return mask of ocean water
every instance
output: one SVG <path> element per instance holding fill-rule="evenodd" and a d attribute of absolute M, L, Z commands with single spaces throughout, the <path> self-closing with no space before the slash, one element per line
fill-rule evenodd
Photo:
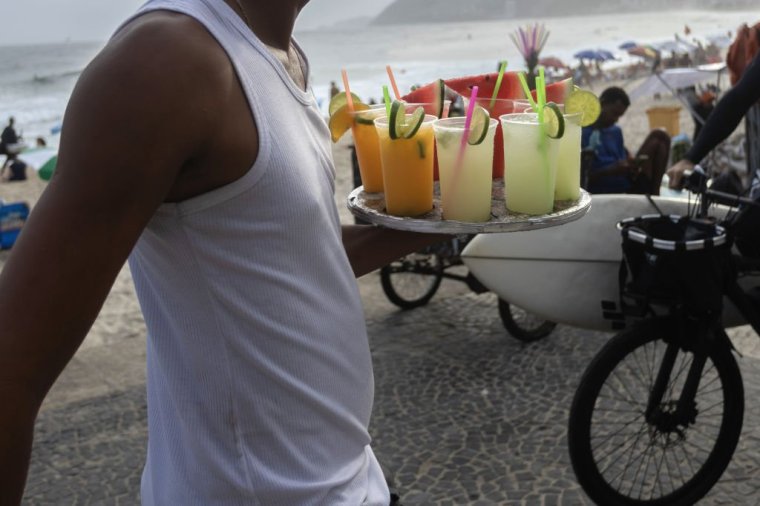
<path fill-rule="evenodd" d="M 622 60 L 605 65 L 623 65 L 631 59 L 616 47 L 621 43 L 631 40 L 641 43 L 653 43 L 672 39 L 675 33 L 683 35 L 684 24 L 692 29 L 691 37 L 704 38 L 734 32 L 743 23 L 760 21 L 760 8 L 755 11 L 714 12 L 688 11 L 523 20 L 381 27 L 350 27 L 326 31 L 297 32 L 296 37 L 310 58 L 314 93 L 320 103 L 326 105 L 330 81 L 340 82 L 340 68 L 347 69 L 353 91 L 366 99 L 381 97 L 381 85 L 387 83 L 385 65 L 392 64 L 400 89 L 407 90 L 413 85 L 426 83 L 435 79 L 495 71 L 499 60 L 508 59 L 510 69 L 522 69 L 522 62 L 508 35 L 518 27 L 536 21 L 544 23 L 551 34 L 542 56 L 556 56 L 571 64 L 576 63 L 571 56 L 578 50 L 604 48 L 618 53 Z M 54 145 L 58 138 L 53 133 L 61 124 L 66 105 L 80 72 L 102 46 L 103 42 L 32 46 L 0 47 L 0 125 L 4 125 L 11 114 L 16 117 L 18 127 L 28 141 L 41 135 Z"/>

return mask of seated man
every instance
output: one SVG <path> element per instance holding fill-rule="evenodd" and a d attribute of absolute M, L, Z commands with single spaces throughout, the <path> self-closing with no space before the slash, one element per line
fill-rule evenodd
<path fill-rule="evenodd" d="M 0 181 L 6 182 L 7 181 L 22 181 L 27 179 L 26 171 L 27 167 L 27 164 L 18 158 L 15 154 L 9 154 L 7 159 L 0 171 Z"/>
<path fill-rule="evenodd" d="M 668 162 L 671 139 L 664 130 L 657 129 L 651 132 L 637 152 L 636 157 L 632 157 L 624 144 L 622 129 L 616 123 L 630 105 L 630 100 L 625 91 L 617 87 L 610 87 L 603 91 L 600 97 L 602 111 L 598 119 L 593 125 L 583 128 L 582 141 L 582 150 L 594 153 L 588 176 L 588 191 L 592 193 L 637 193 L 659 195 L 660 184 Z"/>

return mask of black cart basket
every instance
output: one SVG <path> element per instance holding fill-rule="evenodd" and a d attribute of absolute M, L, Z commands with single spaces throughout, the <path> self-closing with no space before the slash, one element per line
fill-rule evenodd
<path fill-rule="evenodd" d="M 725 229 L 711 221 L 684 216 L 658 214 L 625 219 L 617 224 L 622 236 L 623 259 L 620 270 L 620 281 L 621 303 L 624 313 L 630 316 L 642 317 L 651 311 L 652 306 L 668 306 L 685 305 L 695 311 L 713 314 L 722 310 L 722 293 L 730 271 L 730 253 L 731 245 Z"/>

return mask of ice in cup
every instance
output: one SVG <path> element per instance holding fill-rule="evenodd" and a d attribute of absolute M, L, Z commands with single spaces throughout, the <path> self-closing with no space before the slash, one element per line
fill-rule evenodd
<path fill-rule="evenodd" d="M 370 193 L 384 192 L 378 133 L 374 125 L 374 119 L 385 115 L 386 111 L 384 105 L 378 105 L 366 110 L 358 111 L 353 114 L 354 121 L 352 127 L 356 152 L 362 184 L 365 192 Z"/>
<path fill-rule="evenodd" d="M 582 132 L 581 125 L 581 113 L 564 114 L 564 134 L 559 140 L 555 194 L 555 200 L 577 200 L 580 196 L 581 162 L 581 136 Z"/>
<path fill-rule="evenodd" d="M 490 118 L 485 139 L 478 145 L 466 145 L 461 164 L 457 166 L 458 158 L 465 125 L 464 117 L 437 120 L 433 125 L 435 136 L 440 179 L 441 206 L 444 219 L 471 222 L 487 222 L 491 216 L 492 170 L 493 166 L 494 142 L 498 121 Z"/>
<path fill-rule="evenodd" d="M 374 119 L 379 139 L 386 209 L 387 213 L 394 216 L 411 217 L 419 216 L 433 210 L 433 176 L 434 142 L 433 123 L 437 118 L 431 115 L 425 115 L 420 127 L 412 137 L 391 139 L 389 128 L 389 119 L 385 117 Z"/>
<path fill-rule="evenodd" d="M 516 99 L 496 99 L 491 107 L 492 98 L 477 98 L 476 103 L 488 111 L 491 118 L 496 119 L 505 114 L 520 113 L 530 109 L 530 103 L 528 100 Z M 493 179 L 503 178 L 505 169 L 503 146 L 503 139 L 502 126 L 498 124 L 495 136 L 492 175 Z"/>
<path fill-rule="evenodd" d="M 534 215 L 548 214 L 553 211 L 559 141 L 548 137 L 539 121 L 537 113 L 519 113 L 500 116 L 504 140 L 503 147 L 506 170 L 504 182 L 506 207 L 510 212 Z"/>

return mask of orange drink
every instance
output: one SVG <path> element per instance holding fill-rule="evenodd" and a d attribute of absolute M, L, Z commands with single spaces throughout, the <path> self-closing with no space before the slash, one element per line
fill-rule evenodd
<path fill-rule="evenodd" d="M 372 108 L 354 113 L 354 120 L 352 128 L 362 184 L 365 192 L 372 193 L 383 192 L 383 181 L 378 134 L 374 125 L 374 119 L 385 115 L 385 107 L 381 105 Z"/>
<path fill-rule="evenodd" d="M 426 115 L 419 128 L 410 138 L 399 137 L 391 138 L 388 117 L 377 118 L 375 122 L 379 140 L 386 208 L 386 213 L 397 216 L 418 216 L 433 210 L 433 179 L 434 141 L 433 123 L 437 118 L 431 115 Z"/>

